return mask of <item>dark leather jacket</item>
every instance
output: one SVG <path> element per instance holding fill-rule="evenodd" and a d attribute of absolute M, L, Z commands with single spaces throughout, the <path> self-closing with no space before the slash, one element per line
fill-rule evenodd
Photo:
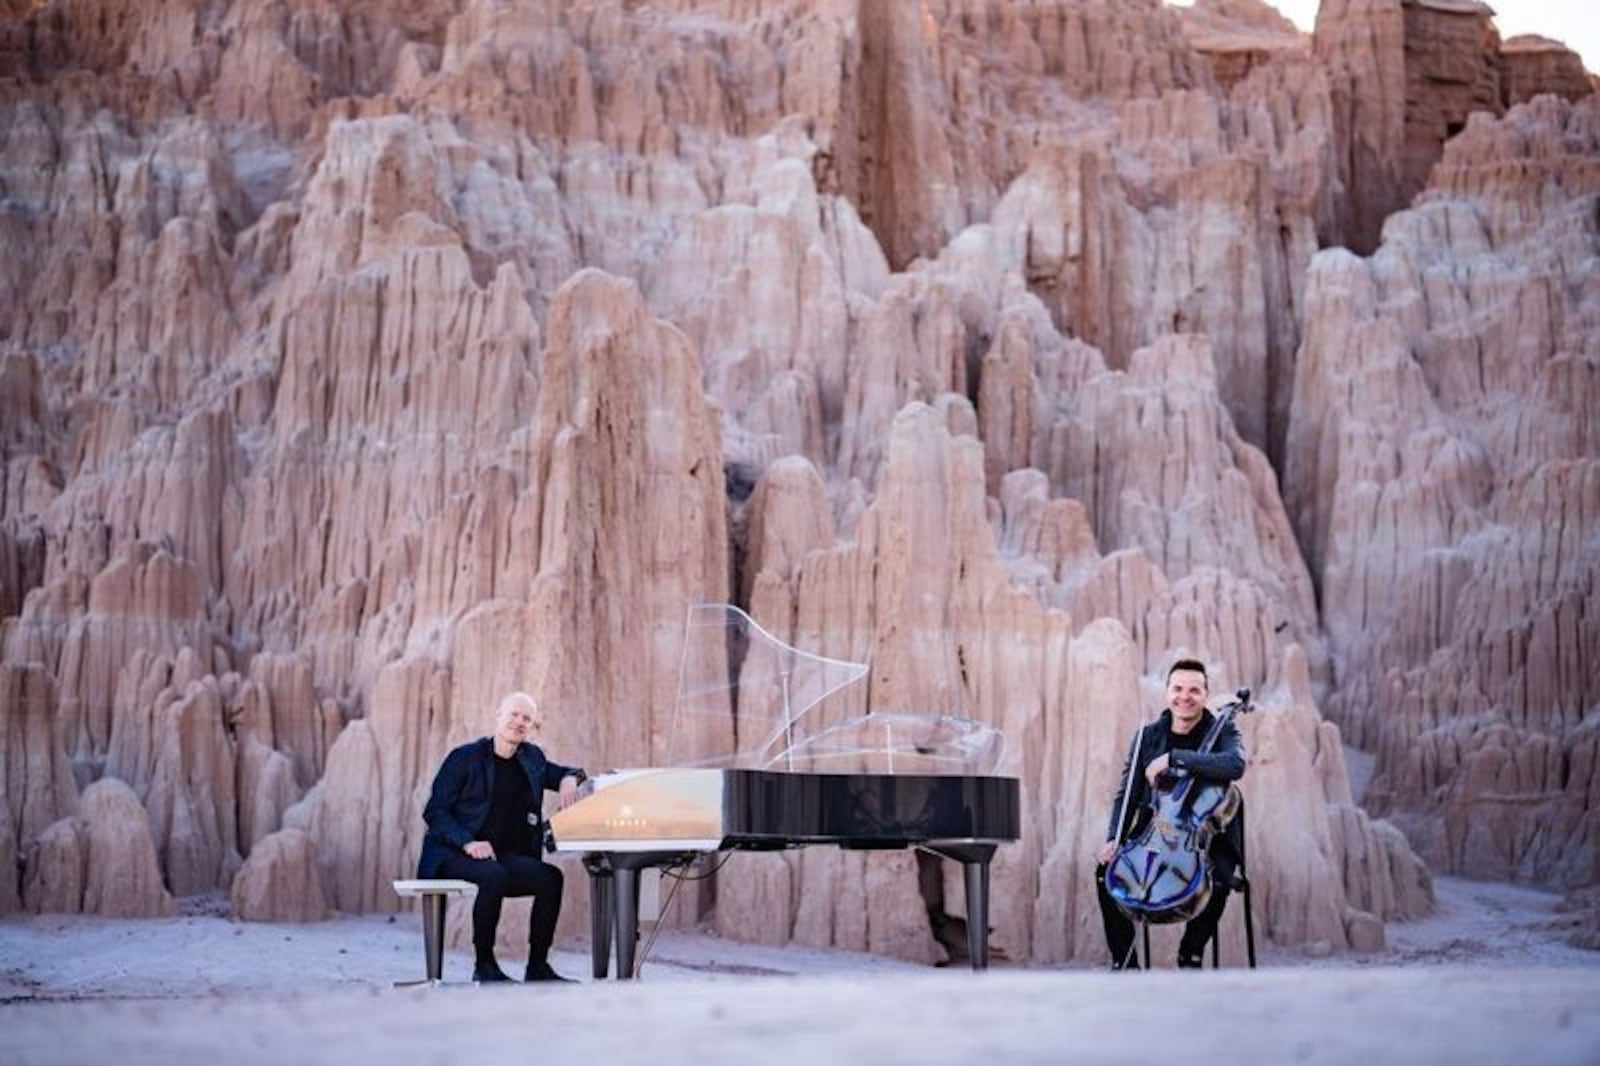
<path fill-rule="evenodd" d="M 445 858 L 479 837 L 490 811 L 494 792 L 495 757 L 492 737 L 485 737 L 455 748 L 447 755 L 435 777 L 423 817 L 428 827 L 419 860 L 418 878 L 434 878 Z M 529 812 L 535 821 L 542 820 L 542 797 L 545 790 L 556 790 L 565 776 L 583 776 L 583 771 L 549 761 L 537 745 L 523 742 L 514 755 L 527 777 L 532 791 Z"/>

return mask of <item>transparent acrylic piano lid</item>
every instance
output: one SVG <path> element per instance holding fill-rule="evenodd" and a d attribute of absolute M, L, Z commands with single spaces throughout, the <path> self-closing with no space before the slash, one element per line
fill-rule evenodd
<path fill-rule="evenodd" d="M 801 650 L 768 633 L 745 612 L 730 604 L 707 603 L 688 608 L 679 684 L 668 753 L 669 765 L 827 772 L 922 773 L 978 774 L 992 771 L 1003 750 L 1003 735 L 993 727 L 961 717 L 900 711 L 848 714 L 843 708 L 864 705 L 864 691 L 841 692 L 865 680 L 869 665 Z"/>
<path fill-rule="evenodd" d="M 669 761 L 672 765 L 753 768 L 783 768 L 783 756 L 806 731 L 813 713 L 826 698 L 866 678 L 868 665 L 801 651 L 770 634 L 738 607 L 721 603 L 692 604 L 686 620 L 678 693 L 669 745 Z"/>
<path fill-rule="evenodd" d="M 854 772 L 858 773 L 984 775 L 994 773 L 1004 752 L 1004 734 L 997 728 L 965 717 L 901 711 L 876 711 L 841 723 L 798 742 L 786 756 L 793 769 L 810 772 Z"/>

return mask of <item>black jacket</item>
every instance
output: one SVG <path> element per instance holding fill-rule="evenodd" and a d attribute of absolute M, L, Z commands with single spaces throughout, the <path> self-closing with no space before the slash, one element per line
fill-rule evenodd
<path fill-rule="evenodd" d="M 447 755 L 435 777 L 423 817 L 428 827 L 418 865 L 418 877 L 425 879 L 435 877 L 446 856 L 460 853 L 465 844 L 477 839 L 489 815 L 494 792 L 495 755 L 492 737 L 485 737 L 455 748 Z M 542 819 L 542 798 L 544 790 L 557 790 L 564 776 L 582 776 L 582 771 L 549 761 L 538 746 L 527 742 L 520 744 L 514 756 L 528 778 L 531 791 L 530 813 L 535 821 Z"/>
<path fill-rule="evenodd" d="M 1106 839 L 1127 839 L 1144 820 L 1143 815 L 1151 801 L 1151 794 L 1145 771 L 1149 764 L 1162 754 L 1169 754 L 1169 768 L 1216 781 L 1228 782 L 1240 779 L 1246 770 L 1246 759 L 1241 737 L 1231 717 L 1224 725 L 1211 752 L 1200 752 L 1173 748 L 1172 715 L 1169 709 L 1141 730 L 1135 766 L 1134 747 L 1131 741 L 1110 810 Z M 1217 834 L 1211 847 L 1212 859 L 1228 867 L 1223 874 L 1229 876 L 1237 856 L 1242 855 L 1242 825 L 1237 817 L 1225 832 Z M 1216 716 L 1207 708 L 1194 731 L 1203 738 L 1212 727 Z M 1123 811 L 1123 797 L 1131 781 L 1132 793 L 1127 802 L 1122 834 L 1118 833 L 1118 817 Z"/>

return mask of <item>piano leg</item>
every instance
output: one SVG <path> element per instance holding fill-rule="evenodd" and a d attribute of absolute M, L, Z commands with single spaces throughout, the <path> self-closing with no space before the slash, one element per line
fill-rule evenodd
<path fill-rule="evenodd" d="M 988 968 L 988 907 L 990 872 L 989 860 L 964 862 L 965 887 L 967 904 L 969 954 L 973 970 L 983 970 Z"/>
<path fill-rule="evenodd" d="M 956 844 L 930 845 L 928 850 L 963 863 L 967 918 L 967 931 L 970 961 L 973 971 L 988 969 L 988 913 L 990 874 L 990 863 L 997 848 L 996 844 Z"/>
<path fill-rule="evenodd" d="M 592 975 L 597 980 L 607 978 L 612 931 L 614 882 L 610 868 L 601 857 L 590 856 L 584 861 L 590 880 L 591 940 Z"/>
<path fill-rule="evenodd" d="M 639 870 L 651 867 L 685 866 L 697 856 L 695 852 L 605 852 L 587 854 L 584 863 L 590 874 L 591 900 L 592 957 L 595 979 L 603 979 L 607 974 L 607 958 L 612 932 L 616 937 L 617 979 L 630 980 L 635 977 L 640 898 Z"/>
<path fill-rule="evenodd" d="M 613 888 L 616 923 L 616 946 L 617 976 L 619 980 L 632 980 L 635 976 L 635 957 L 637 942 L 639 896 L 638 867 L 629 865 L 615 867 Z"/>

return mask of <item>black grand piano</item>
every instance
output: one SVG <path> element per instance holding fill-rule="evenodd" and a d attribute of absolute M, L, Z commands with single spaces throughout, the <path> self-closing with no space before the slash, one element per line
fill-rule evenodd
<path fill-rule="evenodd" d="M 986 969 L 990 862 L 998 845 L 1020 837 L 1019 781 L 986 773 L 1000 758 L 1002 738 L 991 726 L 947 715 L 872 712 L 826 723 L 815 711 L 823 699 L 865 676 L 866 665 L 804 653 L 768 634 L 738 608 L 723 604 L 700 604 L 690 609 L 674 734 L 696 738 L 696 748 L 724 750 L 695 766 L 611 771 L 585 782 L 579 800 L 549 820 L 556 849 L 583 853 L 590 882 L 594 977 L 605 978 L 614 934 L 618 978 L 634 977 L 641 869 L 680 866 L 706 853 L 733 850 L 760 851 L 823 844 L 862 849 L 917 847 L 964 864 L 968 943 L 973 969 Z"/>
<path fill-rule="evenodd" d="M 848 848 L 900 848 L 917 845 L 964 865 L 969 952 L 974 970 L 987 968 L 989 864 L 998 844 L 1018 839 L 1020 824 L 1019 782 L 1014 778 L 968 775 L 792 772 L 733 768 L 624 771 L 593 778 L 594 791 L 550 819 L 559 850 L 582 851 L 590 878 L 594 977 L 606 977 L 610 942 L 614 929 L 618 977 L 632 978 L 638 923 L 640 869 L 681 865 L 706 852 L 722 850 L 768 850 L 825 843 Z"/>

